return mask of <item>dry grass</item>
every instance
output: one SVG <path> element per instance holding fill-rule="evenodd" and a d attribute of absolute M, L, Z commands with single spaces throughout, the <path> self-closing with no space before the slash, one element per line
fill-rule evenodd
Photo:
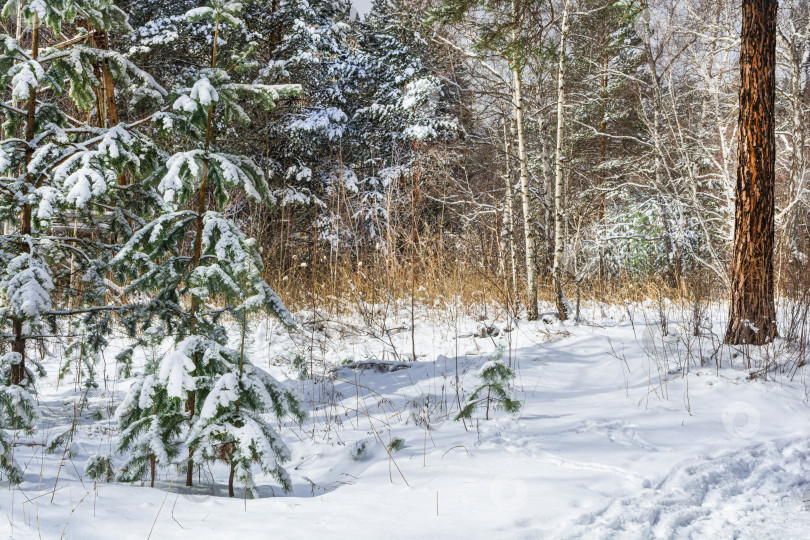
<path fill-rule="evenodd" d="M 496 264 L 484 264 L 483 259 L 463 259 L 428 244 L 420 247 L 413 260 L 408 252 L 396 257 L 377 254 L 358 260 L 351 254 L 343 256 L 328 252 L 313 257 L 312 253 L 290 257 L 291 264 L 279 265 L 277 256 L 266 256 L 265 278 L 292 311 L 320 309 L 336 314 L 352 309 L 360 302 L 368 306 L 412 299 L 427 309 L 444 310 L 454 305 L 471 314 L 494 308 L 508 311 L 518 317 L 527 302 L 524 283 L 519 283 L 517 300 L 507 272 Z M 603 302 L 609 304 L 639 303 L 649 299 L 664 299 L 689 304 L 724 300 L 724 292 L 719 284 L 702 275 L 683 280 L 676 286 L 657 276 L 640 277 L 628 274 L 607 279 L 591 278 L 578 283 L 570 280 L 565 284 L 566 293 L 573 306 L 578 302 Z M 540 274 L 538 296 L 540 302 L 554 302 L 554 292 L 550 275 Z"/>

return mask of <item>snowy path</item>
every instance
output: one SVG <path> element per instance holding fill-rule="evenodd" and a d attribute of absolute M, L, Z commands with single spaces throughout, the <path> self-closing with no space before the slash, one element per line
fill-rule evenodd
<path fill-rule="evenodd" d="M 42 455 L 36 448 L 24 450 L 30 463 L 22 489 L 0 491 L 0 506 L 9 518 L 0 527 L 12 528 L 15 538 L 78 538 L 146 538 L 154 522 L 152 538 L 307 538 L 326 533 L 335 538 L 406 538 L 428 536 L 455 538 L 704 538 L 803 538 L 810 529 L 810 436 L 810 416 L 802 374 L 791 381 L 749 381 L 741 368 L 692 367 L 687 378 L 677 368 L 675 345 L 661 342 L 671 355 L 668 363 L 647 353 L 660 337 L 642 326 L 567 326 L 567 337 L 556 327 L 524 323 L 511 335 L 517 392 L 525 407 L 515 420 L 496 412 L 494 421 L 479 420 L 468 428 L 441 415 L 444 406 L 454 409 L 455 348 L 459 349 L 459 374 L 467 392 L 474 386 L 476 371 L 487 359 L 498 339 L 468 337 L 476 328 L 469 320 L 467 333 L 425 323 L 419 335 L 419 353 L 429 359 L 392 373 L 340 368 L 335 379 L 313 388 L 311 383 L 291 381 L 309 404 L 315 391 L 315 426 L 284 430 L 294 456 L 288 467 L 295 486 L 292 496 L 273 497 L 270 485 L 262 486 L 263 499 L 243 501 L 220 497 L 224 468 L 217 466 L 210 471 L 220 485 L 187 493 L 165 492 L 171 475 L 161 478 L 161 490 L 114 484 L 92 485 L 78 476 L 88 455 L 78 455 L 62 469 L 53 504 L 49 502 L 59 460 L 49 456 L 40 474 Z M 383 358 L 382 345 L 349 338 L 341 350 L 328 352 L 333 358 Z M 414 423 L 408 414 L 419 396 L 440 404 L 430 417 L 431 431 Z M 78 438 L 88 454 L 109 441 L 88 427 Z M 390 459 L 377 437 L 387 442 L 394 437 L 403 438 L 406 446 Z M 286 352 L 292 342 L 277 337 L 267 358 Z M 409 350 L 409 336 L 398 335 L 385 346 Z M 68 395 L 44 395 L 57 411 Z M 352 459 L 349 449 L 366 442 L 362 459 Z M 274 376 L 287 373 L 273 366 Z"/>
<path fill-rule="evenodd" d="M 610 538 L 616 536 L 642 538 L 692 537 L 697 538 L 737 538 L 744 537 L 803 538 L 810 532 L 806 503 L 810 474 L 810 441 L 804 438 L 789 442 L 765 443 L 712 457 L 687 460 L 674 467 L 661 482 L 633 496 L 616 500 L 601 512 L 582 516 L 578 527 L 566 532 L 565 537 L 575 538 L 586 535 L 591 538 Z"/>

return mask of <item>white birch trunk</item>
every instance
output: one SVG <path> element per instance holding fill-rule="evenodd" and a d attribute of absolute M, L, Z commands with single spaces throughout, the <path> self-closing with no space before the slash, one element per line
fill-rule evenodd
<path fill-rule="evenodd" d="M 508 242 L 509 260 L 511 275 L 511 288 L 515 302 L 519 304 L 519 291 L 517 275 L 517 260 L 514 237 L 515 226 L 514 209 L 514 193 L 512 184 L 511 165 L 512 139 L 505 121 L 504 124 L 505 175 L 506 201 L 505 217 L 506 219 L 506 241 Z"/>
<path fill-rule="evenodd" d="M 527 282 L 527 320 L 537 320 L 539 316 L 538 307 L 533 225 L 531 212 L 528 168 L 522 102 L 522 85 L 520 67 L 513 61 L 511 67 L 513 87 L 513 104 L 514 118 L 517 130 L 518 155 L 524 226 L 525 254 L 525 262 Z M 515 18 L 518 10 L 516 0 L 512 0 L 512 13 Z"/>
<path fill-rule="evenodd" d="M 560 320 L 565 320 L 570 316 L 568 304 L 562 288 L 562 269 L 564 249 L 564 203 L 563 199 L 564 191 L 563 160 L 564 110 L 565 97 L 564 90 L 566 65 L 565 60 L 565 54 L 566 40 L 569 29 L 570 0 L 566 0 L 563 11 L 560 42 L 557 87 L 557 117 L 556 156 L 554 198 L 554 247 L 553 266 L 552 270 L 556 294 L 556 303 Z"/>

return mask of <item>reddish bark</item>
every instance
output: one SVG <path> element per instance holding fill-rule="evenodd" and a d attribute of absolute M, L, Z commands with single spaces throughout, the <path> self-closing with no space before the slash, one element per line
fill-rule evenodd
<path fill-rule="evenodd" d="M 774 298 L 774 228 L 775 141 L 774 126 L 776 24 L 777 2 L 773 0 L 742 0 L 743 14 L 740 66 L 741 79 L 739 125 L 739 156 L 735 194 L 735 225 L 731 280 L 731 300 L 729 320 L 725 341 L 730 344 L 763 344 L 772 340 L 777 334 Z"/>

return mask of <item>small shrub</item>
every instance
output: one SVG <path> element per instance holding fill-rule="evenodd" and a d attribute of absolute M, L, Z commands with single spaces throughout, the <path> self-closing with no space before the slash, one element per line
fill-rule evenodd
<path fill-rule="evenodd" d="M 396 452 L 400 450 L 404 447 L 405 443 L 404 439 L 398 438 L 394 438 L 389 445 L 389 450 L 391 453 Z"/>
<path fill-rule="evenodd" d="M 297 376 L 299 380 L 306 380 L 309 376 L 308 364 L 305 358 L 299 354 L 295 353 L 291 355 L 291 365 L 293 369 L 297 372 Z"/>
<path fill-rule="evenodd" d="M 85 465 L 84 472 L 84 476 L 99 482 L 108 482 L 115 478 L 110 456 L 103 454 L 95 454 L 88 459 Z"/>
<path fill-rule="evenodd" d="M 354 443 L 354 444 L 350 449 L 350 454 L 352 458 L 357 461 L 364 460 L 367 456 L 367 441 L 362 440 Z"/>
<path fill-rule="evenodd" d="M 513 398 L 511 392 L 508 387 L 508 383 L 515 377 L 514 371 L 507 367 L 501 359 L 503 351 L 500 347 L 493 358 L 481 367 L 478 375 L 482 383 L 468 396 L 463 407 L 455 418 L 456 420 L 471 419 L 472 415 L 477 408 L 482 405 L 486 405 L 486 419 L 489 419 L 490 408 L 500 408 L 510 414 L 517 414 L 521 407 L 521 402 Z"/>

